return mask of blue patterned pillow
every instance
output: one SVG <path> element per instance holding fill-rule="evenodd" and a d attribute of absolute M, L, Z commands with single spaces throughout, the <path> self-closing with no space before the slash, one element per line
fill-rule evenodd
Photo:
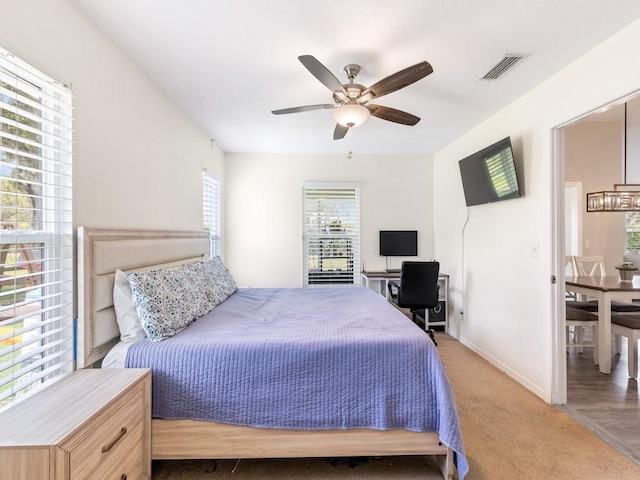
<path fill-rule="evenodd" d="M 157 341 L 173 336 L 184 328 L 201 315 L 203 299 L 197 265 L 192 264 L 171 270 L 162 268 L 140 272 L 125 273 L 131 285 L 132 295 L 142 326 L 150 340 Z"/>
<path fill-rule="evenodd" d="M 203 297 L 203 302 L 206 306 L 206 313 L 225 300 L 237 290 L 237 286 L 233 278 L 223 263 L 220 257 L 216 256 L 211 260 L 194 265 L 200 270 L 199 275 Z"/>

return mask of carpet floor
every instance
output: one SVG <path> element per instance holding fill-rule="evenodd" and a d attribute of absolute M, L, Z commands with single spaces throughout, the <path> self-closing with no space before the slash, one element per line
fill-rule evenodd
<path fill-rule="evenodd" d="M 530 480 L 556 479 L 569 480 L 640 480 L 640 466 L 624 456 L 559 410 L 547 404 L 496 368 L 452 338 L 442 333 L 437 335 L 438 347 L 446 367 L 456 398 L 470 471 L 466 479 L 507 480 L 519 479 Z M 385 479 L 428 480 L 441 478 L 432 458 L 419 456 L 370 458 L 351 462 L 333 459 L 291 459 L 154 461 L 153 468 L 153 480 L 181 480 L 230 479 L 241 480 L 298 479 L 321 480 L 337 479 L 372 480 Z"/>

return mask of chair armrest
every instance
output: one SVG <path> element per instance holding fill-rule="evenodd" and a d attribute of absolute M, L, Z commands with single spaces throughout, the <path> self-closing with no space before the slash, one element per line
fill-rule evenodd
<path fill-rule="evenodd" d="M 388 281 L 387 284 L 389 294 L 392 298 L 396 298 L 397 297 L 400 286 L 397 282 L 393 281 Z"/>

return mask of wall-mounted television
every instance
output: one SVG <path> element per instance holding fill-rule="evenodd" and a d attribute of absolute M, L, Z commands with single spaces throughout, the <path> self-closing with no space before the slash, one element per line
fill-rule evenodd
<path fill-rule="evenodd" d="M 379 249 L 381 256 L 417 256 L 417 252 L 418 248 L 417 243 L 417 231 L 413 230 L 397 231 L 384 230 L 379 232 L 380 236 Z"/>
<path fill-rule="evenodd" d="M 459 165 L 463 186 L 466 204 L 468 206 L 483 204 L 521 197 L 521 191 L 519 185 L 510 137 L 507 137 L 459 161 Z"/>

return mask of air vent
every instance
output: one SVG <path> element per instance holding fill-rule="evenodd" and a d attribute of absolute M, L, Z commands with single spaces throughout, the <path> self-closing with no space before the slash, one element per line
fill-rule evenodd
<path fill-rule="evenodd" d="M 512 68 L 525 57 L 523 55 L 507 54 L 493 67 L 480 79 L 487 80 L 494 80 L 499 78 Z"/>

